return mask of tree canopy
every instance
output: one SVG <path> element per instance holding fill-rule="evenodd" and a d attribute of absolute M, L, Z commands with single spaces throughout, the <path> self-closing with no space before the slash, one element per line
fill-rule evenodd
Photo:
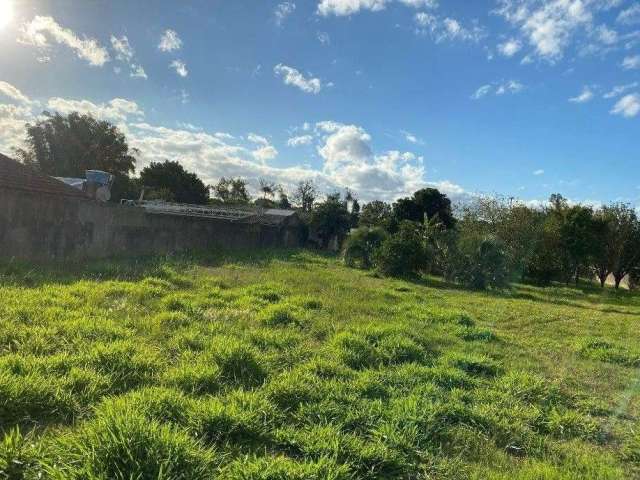
<path fill-rule="evenodd" d="M 169 198 L 164 199 L 180 203 L 203 204 L 207 203 L 209 196 L 208 188 L 196 174 L 186 171 L 182 165 L 175 161 L 167 161 L 160 163 L 152 163 L 141 171 L 140 176 L 140 181 L 143 186 L 157 191 L 166 192 L 170 194 Z"/>

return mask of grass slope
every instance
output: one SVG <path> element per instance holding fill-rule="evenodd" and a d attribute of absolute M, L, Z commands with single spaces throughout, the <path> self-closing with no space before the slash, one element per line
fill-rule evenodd
<path fill-rule="evenodd" d="M 434 279 L 412 282 L 382 278 L 341 266 L 337 260 L 306 252 L 275 252 L 227 257 L 96 263 L 85 268 L 58 273 L 6 266 L 0 272 L 0 478 L 115 479 L 378 479 L 617 479 L 638 477 L 640 461 L 639 401 L 640 331 L 640 298 L 627 292 L 521 286 L 500 294 L 468 292 Z"/>

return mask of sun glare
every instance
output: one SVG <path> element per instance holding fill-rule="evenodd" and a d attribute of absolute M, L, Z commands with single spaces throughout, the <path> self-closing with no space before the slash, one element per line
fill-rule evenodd
<path fill-rule="evenodd" d="M 13 14 L 13 10 L 11 0 L 0 0 L 0 28 L 4 27 L 11 21 Z"/>

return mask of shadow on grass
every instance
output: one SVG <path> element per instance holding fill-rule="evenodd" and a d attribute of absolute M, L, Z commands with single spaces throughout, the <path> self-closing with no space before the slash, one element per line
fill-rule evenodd
<path fill-rule="evenodd" d="M 26 287 L 36 287 L 50 283 L 67 284 L 83 280 L 99 280 L 136 281 L 147 277 L 162 276 L 164 271 L 169 268 L 182 273 L 193 267 L 217 267 L 229 264 L 258 266 L 266 266 L 275 261 L 286 262 L 301 266 L 310 266 L 316 264 L 326 264 L 332 256 L 321 252 L 315 252 L 298 249 L 262 249 L 230 250 L 221 249 L 214 251 L 197 251 L 178 253 L 170 255 L 159 255 L 139 257 L 124 257 L 90 260 L 82 262 L 65 262 L 42 264 L 35 264 L 23 262 L 0 262 L 0 285 L 10 285 Z"/>

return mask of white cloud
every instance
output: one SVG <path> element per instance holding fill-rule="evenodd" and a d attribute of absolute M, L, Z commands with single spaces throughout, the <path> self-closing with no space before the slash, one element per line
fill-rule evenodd
<path fill-rule="evenodd" d="M 35 16 L 33 20 L 21 26 L 18 41 L 23 44 L 34 46 L 44 50 L 50 48 L 50 41 L 66 46 L 73 50 L 79 58 L 85 60 L 92 66 L 102 66 L 110 60 L 107 50 L 99 44 L 97 40 L 85 37 L 81 39 L 71 30 L 60 26 L 51 16 Z"/>
<path fill-rule="evenodd" d="M 637 116 L 640 112 L 640 94 L 630 94 L 621 98 L 615 105 L 611 111 L 612 114 L 620 115 L 627 118 L 631 118 Z"/>
<path fill-rule="evenodd" d="M 618 33 L 614 30 L 610 29 L 605 25 L 601 25 L 596 29 L 596 33 L 598 40 L 602 43 L 606 45 L 613 45 L 617 43 L 619 39 Z"/>
<path fill-rule="evenodd" d="M 261 136 L 254 133 L 248 133 L 247 138 L 250 142 L 261 145 L 265 146 L 270 144 L 270 143 L 267 138 Z"/>
<path fill-rule="evenodd" d="M 589 86 L 585 86 L 582 91 L 578 96 L 570 98 L 568 102 L 577 103 L 586 103 L 593 99 L 594 95 L 593 91 L 592 90 Z"/>
<path fill-rule="evenodd" d="M 183 77 L 187 77 L 188 75 L 188 71 L 186 67 L 186 64 L 180 60 L 175 60 L 171 62 L 169 66 L 174 69 L 179 76 Z"/>
<path fill-rule="evenodd" d="M 544 175 L 545 171 L 542 169 L 538 169 L 533 172 L 533 175 L 538 176 Z"/>
<path fill-rule="evenodd" d="M 281 77 L 286 85 L 294 86 L 306 93 L 317 94 L 322 90 L 322 83 L 320 79 L 311 77 L 306 77 L 296 69 L 282 64 L 279 64 L 274 67 L 274 72 L 276 76 Z"/>
<path fill-rule="evenodd" d="M 590 0 L 499 0 L 499 7 L 495 11 L 510 23 L 518 28 L 521 34 L 535 50 L 538 56 L 552 62 L 561 59 L 574 34 L 581 29 L 587 29 L 591 27 L 593 19 L 592 5 L 596 3 Z"/>
<path fill-rule="evenodd" d="M 486 84 L 478 88 L 471 97 L 471 99 L 476 100 L 480 99 L 492 93 L 498 96 L 501 96 L 507 94 L 516 94 L 520 92 L 524 89 L 524 85 L 518 81 L 514 80 L 510 80 L 505 82 L 495 82 L 491 84 Z"/>
<path fill-rule="evenodd" d="M 457 20 L 447 17 L 443 19 L 435 15 L 424 12 L 419 12 L 414 15 L 414 22 L 417 24 L 416 33 L 420 35 L 429 35 L 438 43 L 444 41 L 457 41 L 455 40 L 477 42 L 484 38 L 485 34 L 484 30 L 480 27 L 475 25 L 470 28 L 463 27 Z"/>
<path fill-rule="evenodd" d="M 498 50 L 503 56 L 507 57 L 511 57 L 520 51 L 522 47 L 521 41 L 512 38 L 498 45 Z"/>
<path fill-rule="evenodd" d="M 332 42 L 331 41 L 329 34 L 325 32 L 318 32 L 317 35 L 318 41 L 323 45 L 328 45 Z"/>
<path fill-rule="evenodd" d="M 252 154 L 255 159 L 260 161 L 264 163 L 267 161 L 277 157 L 278 153 L 277 149 L 271 145 L 267 145 L 259 148 L 253 151 Z"/>
<path fill-rule="evenodd" d="M 76 100 L 53 97 L 48 100 L 47 105 L 47 109 L 64 114 L 68 114 L 72 112 L 78 112 L 84 114 L 91 114 L 97 118 L 117 122 L 124 122 L 130 119 L 135 118 L 143 117 L 144 113 L 137 104 L 138 103 L 125 99 L 117 98 L 105 103 L 96 104 L 88 100 Z"/>
<path fill-rule="evenodd" d="M 296 8 L 296 4 L 290 1 L 286 1 L 277 5 L 274 13 L 277 25 L 280 26 L 283 24 L 287 17 L 289 17 L 294 12 Z"/>
<path fill-rule="evenodd" d="M 313 136 L 309 135 L 303 135 L 299 136 L 293 137 L 287 140 L 287 146 L 292 147 L 296 147 L 304 145 L 308 145 L 312 143 L 313 141 Z"/>
<path fill-rule="evenodd" d="M 615 98 L 619 96 L 625 92 L 631 89 L 637 88 L 640 84 L 639 82 L 634 82 L 629 84 L 617 86 L 614 86 L 611 91 L 610 91 L 602 96 L 606 99 Z"/>
<path fill-rule="evenodd" d="M 178 50 L 182 48 L 183 43 L 181 39 L 175 31 L 171 29 L 167 29 L 163 34 L 158 45 L 158 49 L 164 52 L 170 52 Z"/>
<path fill-rule="evenodd" d="M 385 9 L 387 5 L 393 2 L 393 0 L 320 0 L 317 9 L 318 14 L 324 16 L 334 15 L 337 16 L 346 16 L 358 13 L 361 11 L 366 11 L 377 12 Z M 415 8 L 437 8 L 438 4 L 437 0 L 395 0 L 405 6 Z"/>
<path fill-rule="evenodd" d="M 144 69 L 141 65 L 137 64 L 133 61 L 135 53 L 126 35 L 119 38 L 112 35 L 111 40 L 112 47 L 116 54 L 116 59 L 128 65 L 130 69 L 130 76 L 133 78 L 141 78 L 146 79 L 148 78 Z M 120 73 L 117 70 L 116 73 Z"/>
<path fill-rule="evenodd" d="M 31 109 L 27 106 L 21 105 L 20 106 L 5 104 L 0 104 L 0 152 L 9 154 L 13 148 L 23 147 L 26 131 L 25 124 L 34 120 L 34 116 Z"/>
<path fill-rule="evenodd" d="M 474 93 L 471 98 L 476 100 L 482 98 L 492 92 L 493 86 L 489 84 L 487 84 L 478 88 Z"/>
<path fill-rule="evenodd" d="M 637 55 L 633 56 L 628 56 L 624 58 L 622 64 L 621 63 L 622 68 L 627 70 L 636 69 L 640 69 L 640 55 Z"/>
<path fill-rule="evenodd" d="M 424 144 L 424 141 L 415 135 L 410 132 L 402 130 L 401 132 L 407 142 L 420 145 Z"/>
<path fill-rule="evenodd" d="M 9 83 L 4 81 L 0 81 L 0 94 L 13 100 L 19 103 L 26 105 L 30 105 L 35 102 L 33 102 L 24 94 L 17 88 Z"/>
<path fill-rule="evenodd" d="M 496 95 L 503 95 L 507 93 L 516 94 L 523 90 L 524 86 L 523 84 L 514 80 L 510 80 L 504 83 L 497 85 L 496 91 Z"/>
<path fill-rule="evenodd" d="M 617 22 L 628 25 L 640 24 L 640 3 L 634 3 L 634 4 L 623 10 L 619 14 L 617 18 Z"/>

